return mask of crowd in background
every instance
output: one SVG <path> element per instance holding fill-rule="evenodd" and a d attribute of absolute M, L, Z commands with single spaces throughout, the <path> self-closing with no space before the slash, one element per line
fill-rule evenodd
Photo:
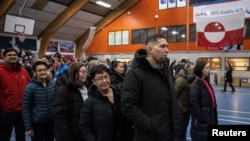
<path fill-rule="evenodd" d="M 218 124 L 217 117 L 217 111 L 215 94 L 209 80 L 209 63 L 199 60 L 192 62 L 187 58 L 182 58 L 179 62 L 175 60 L 170 60 L 167 58 L 168 50 L 168 45 L 164 36 L 160 35 L 154 35 L 147 40 L 146 49 L 140 49 L 136 51 L 134 57 L 129 62 L 111 61 L 109 59 L 99 60 L 94 56 L 90 56 L 85 60 L 77 60 L 71 61 L 67 60 L 59 53 L 52 55 L 46 55 L 39 59 L 34 57 L 30 50 L 26 51 L 13 49 L 7 49 L 1 52 L 0 79 L 0 137 L 2 141 L 9 141 L 14 126 L 17 141 L 25 141 L 25 131 L 31 137 L 32 141 L 68 141 L 132 141 L 136 140 L 151 141 L 186 141 L 188 123 L 191 119 L 191 127 L 190 134 L 193 141 L 206 140 L 207 134 L 207 126 L 213 124 Z"/>

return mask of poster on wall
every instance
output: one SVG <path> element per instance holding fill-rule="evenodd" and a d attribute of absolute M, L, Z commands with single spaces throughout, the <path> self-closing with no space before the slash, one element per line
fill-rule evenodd
<path fill-rule="evenodd" d="M 58 42 L 56 41 L 50 41 L 47 48 L 47 52 L 52 52 L 53 53 L 58 52 Z"/>
<path fill-rule="evenodd" d="M 175 8 L 176 6 L 176 0 L 168 0 L 168 8 Z"/>
<path fill-rule="evenodd" d="M 159 0 L 159 10 L 166 9 L 167 9 L 167 0 Z"/>
<path fill-rule="evenodd" d="M 177 0 L 177 7 L 185 7 L 186 5 L 186 0 Z"/>
<path fill-rule="evenodd" d="M 75 47 L 74 43 L 64 42 L 59 42 L 59 45 L 60 53 L 74 53 L 75 51 Z"/>
<path fill-rule="evenodd" d="M 62 59 L 63 57 L 64 62 L 75 62 L 76 60 L 75 56 L 71 54 L 62 54 Z"/>

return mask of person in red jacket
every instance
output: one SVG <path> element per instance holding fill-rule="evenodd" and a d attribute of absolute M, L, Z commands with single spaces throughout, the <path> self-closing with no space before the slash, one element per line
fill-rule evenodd
<path fill-rule="evenodd" d="M 13 127 L 15 128 L 15 132 L 16 140 L 19 141 L 25 141 L 25 129 L 22 116 L 22 102 L 24 90 L 26 86 L 29 82 L 30 81 L 30 77 L 28 73 L 22 66 L 18 61 L 18 51 L 13 48 L 8 48 L 3 52 L 4 58 L 4 62 L 0 67 L 0 137 L 1 141 L 9 141 L 10 139 Z"/>

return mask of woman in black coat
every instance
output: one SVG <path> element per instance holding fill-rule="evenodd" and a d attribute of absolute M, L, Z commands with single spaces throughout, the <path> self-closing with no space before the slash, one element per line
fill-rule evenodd
<path fill-rule="evenodd" d="M 80 126 L 82 138 L 85 141 L 127 141 L 128 136 L 127 135 L 128 123 L 126 119 L 122 114 L 120 109 L 121 95 L 121 91 L 118 87 L 114 87 L 110 85 L 110 81 L 109 70 L 105 65 L 97 65 L 91 69 L 90 75 L 91 81 L 92 79 L 92 84 L 89 89 L 89 97 L 85 102 L 80 114 Z"/>
<path fill-rule="evenodd" d="M 232 66 L 229 64 L 226 65 L 226 70 L 224 78 L 225 79 L 224 84 L 224 90 L 221 92 L 226 92 L 227 84 L 228 83 L 232 90 L 233 93 L 235 90 L 234 86 L 232 85 L 233 81 L 232 73 L 233 71 Z"/>
<path fill-rule="evenodd" d="M 209 64 L 203 61 L 200 61 L 195 65 L 193 75 L 194 79 L 191 84 L 190 89 L 190 101 L 191 121 L 191 129 L 190 129 L 192 141 L 207 141 L 208 136 L 208 132 L 207 129 L 208 125 L 218 125 L 217 108 L 216 99 L 214 93 L 214 91 L 208 80 L 209 72 Z"/>
<path fill-rule="evenodd" d="M 87 98 L 88 97 L 87 92 L 86 82 L 87 78 L 87 67 L 80 63 L 72 63 L 66 72 L 62 74 L 60 79 L 59 86 L 56 93 L 55 106 L 54 112 L 55 116 L 55 126 L 56 140 L 59 141 L 83 141 L 81 140 L 79 124 L 80 111 L 82 107 L 84 102 Z"/>

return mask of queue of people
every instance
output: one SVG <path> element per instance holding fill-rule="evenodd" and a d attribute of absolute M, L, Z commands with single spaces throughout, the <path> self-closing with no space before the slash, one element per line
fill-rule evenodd
<path fill-rule="evenodd" d="M 24 67 L 18 62 L 18 53 L 14 48 L 6 49 L 3 53 L 4 63 L 0 65 L 0 137 L 1 141 L 9 141 L 13 128 L 15 128 L 15 136 L 17 141 L 25 141 L 25 133 L 30 136 L 32 141 L 115 141 L 186 141 L 187 127 L 191 119 L 191 125 L 190 134 L 193 141 L 207 140 L 207 129 L 208 125 L 218 125 L 217 112 L 217 105 L 214 91 L 208 79 L 209 75 L 209 63 L 200 60 L 195 63 L 190 62 L 188 59 L 181 59 L 181 66 L 174 63 L 170 63 L 167 57 L 169 52 L 167 39 L 163 35 L 157 34 L 148 38 L 145 45 L 145 49 L 139 49 L 135 52 L 134 57 L 127 69 L 122 62 L 114 61 L 110 64 L 105 64 L 95 59 L 88 60 L 89 64 L 78 62 L 73 62 L 66 64 L 58 54 L 52 62 L 48 61 L 46 57 L 40 60 L 33 61 L 30 65 L 33 71 L 31 76 Z"/>

